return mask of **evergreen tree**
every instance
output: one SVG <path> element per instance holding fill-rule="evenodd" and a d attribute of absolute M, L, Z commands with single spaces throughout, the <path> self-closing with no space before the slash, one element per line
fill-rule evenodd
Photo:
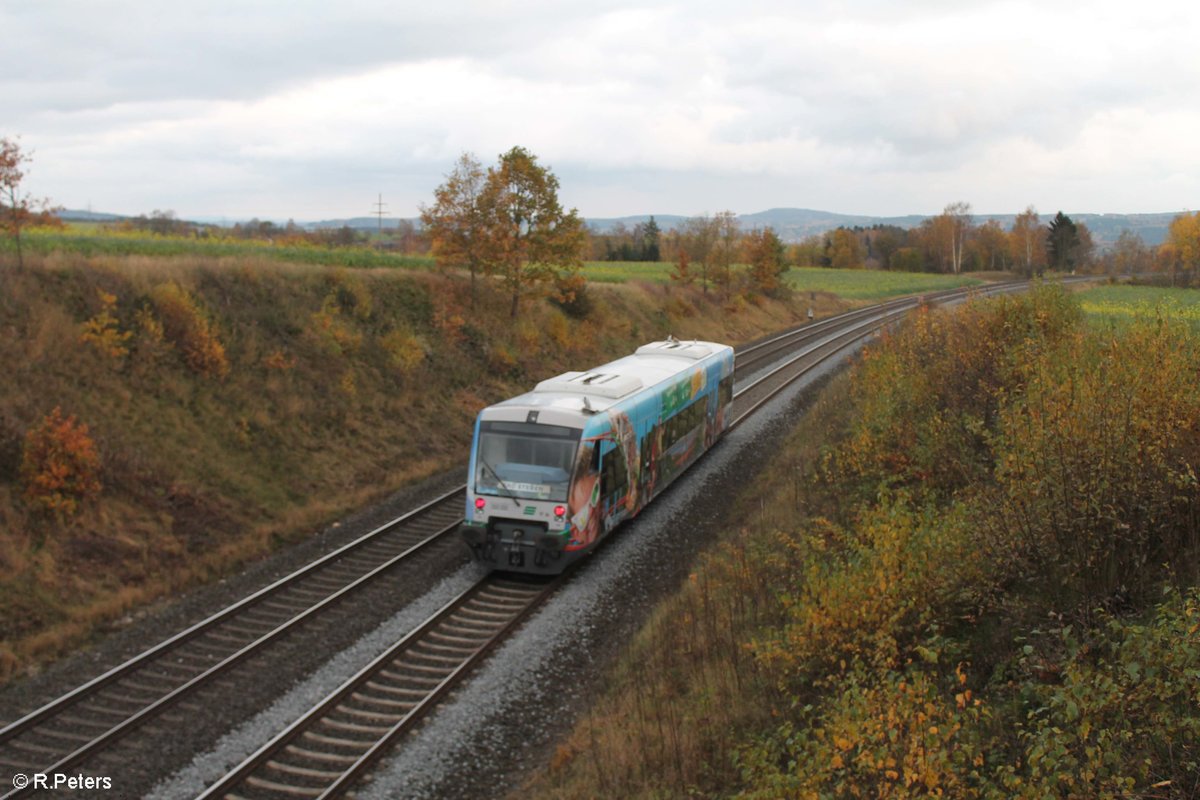
<path fill-rule="evenodd" d="M 1075 267 L 1081 242 L 1077 227 L 1068 216 L 1059 211 L 1049 225 L 1049 231 L 1047 237 L 1048 260 L 1051 267 L 1063 271 L 1069 271 Z"/>

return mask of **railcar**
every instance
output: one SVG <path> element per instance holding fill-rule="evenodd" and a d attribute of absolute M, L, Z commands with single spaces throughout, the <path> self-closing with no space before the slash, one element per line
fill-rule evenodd
<path fill-rule="evenodd" d="M 591 550 L 618 525 L 636 514 L 710 447 L 724 431 L 731 407 L 734 360 L 732 347 L 718 343 L 669 339 L 640 346 L 633 354 L 584 372 L 568 372 L 537 384 L 533 391 L 483 409 L 477 417 L 470 459 L 462 534 L 475 559 L 493 569 L 555 575 Z"/>

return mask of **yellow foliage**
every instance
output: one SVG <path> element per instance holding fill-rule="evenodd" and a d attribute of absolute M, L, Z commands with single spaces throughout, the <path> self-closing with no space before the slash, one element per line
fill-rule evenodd
<path fill-rule="evenodd" d="M 333 355 L 348 355 L 356 353 L 361 346 L 363 338 L 362 333 L 354 329 L 349 321 L 343 316 L 337 293 L 333 292 L 326 296 L 320 309 L 309 316 L 312 326 L 309 331 L 325 350 Z"/>
<path fill-rule="evenodd" d="M 389 333 L 382 338 L 381 345 L 388 355 L 390 363 L 402 373 L 410 372 L 423 362 L 426 356 L 426 350 L 424 342 L 407 330 L 398 329 Z"/>
<path fill-rule="evenodd" d="M 115 359 L 123 359 L 129 352 L 127 344 L 133 332 L 119 330 L 117 317 L 113 314 L 117 299 L 115 295 L 97 289 L 101 304 L 101 311 L 83 324 L 80 342 L 92 344 L 104 354 Z"/>
<path fill-rule="evenodd" d="M 156 286 L 150 293 L 161 322 L 163 335 L 180 350 L 186 363 L 194 372 L 205 377 L 223 378 L 230 370 L 224 346 L 220 341 L 214 326 L 187 291 L 173 281 Z"/>

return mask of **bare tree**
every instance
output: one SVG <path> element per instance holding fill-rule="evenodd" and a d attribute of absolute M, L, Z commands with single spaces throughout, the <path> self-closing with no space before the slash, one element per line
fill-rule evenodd
<path fill-rule="evenodd" d="M 1024 275 L 1031 276 L 1040 271 L 1044 249 L 1044 230 L 1040 224 L 1040 216 L 1032 205 L 1016 217 L 1011 233 L 1013 258 L 1020 264 Z"/>
<path fill-rule="evenodd" d="M 727 300 L 730 296 L 732 283 L 732 267 L 739 250 L 741 233 L 740 224 L 734 212 L 728 210 L 717 213 L 713 219 L 714 235 L 713 261 L 716 268 L 716 278 Z"/>
<path fill-rule="evenodd" d="M 687 219 L 683 227 L 683 239 L 691 262 L 700 264 L 701 270 L 701 282 L 705 295 L 708 291 L 709 279 L 709 269 L 711 265 L 716 237 L 716 231 L 713 219 L 706 214 Z"/>
<path fill-rule="evenodd" d="M 957 201 L 946 206 L 943 213 L 948 219 L 948 246 L 951 267 L 954 274 L 961 273 L 967 240 L 972 228 L 973 221 L 970 204 L 963 201 Z"/>
<path fill-rule="evenodd" d="M 42 199 L 36 199 L 21 190 L 21 183 L 25 175 L 21 166 L 31 161 L 31 155 L 22 152 L 18 142 L 5 138 L 0 138 L 0 222 L 3 230 L 14 239 L 16 249 L 18 268 L 23 268 L 23 253 L 21 237 L 22 230 L 33 222 L 38 214 L 47 210 L 49 201 Z"/>

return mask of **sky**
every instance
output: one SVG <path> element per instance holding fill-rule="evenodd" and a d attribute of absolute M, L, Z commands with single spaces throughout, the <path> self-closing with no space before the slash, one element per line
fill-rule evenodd
<path fill-rule="evenodd" d="M 961 199 L 979 213 L 1050 212 L 1175 212 L 1200 208 L 1200 2 L 900 0 L 757 2 L 403 2 L 210 0 L 199 3 L 0 0 L 0 136 L 15 137 L 32 157 L 23 188 L 62 207 L 129 214 L 173 209 L 179 216 L 313 220 L 370 215 L 380 194 L 391 217 L 414 217 L 463 151 L 490 165 L 514 145 L 525 146 L 559 178 L 561 201 L 587 217 L 756 211 L 789 206 L 868 215 L 932 214 Z"/>

